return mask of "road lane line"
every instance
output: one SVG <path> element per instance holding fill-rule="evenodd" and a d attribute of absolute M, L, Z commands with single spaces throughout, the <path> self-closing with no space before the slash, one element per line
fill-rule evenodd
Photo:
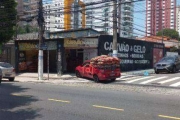
<path fill-rule="evenodd" d="M 172 78 L 164 81 L 158 82 L 158 83 L 162 84 L 174 81 L 178 79 L 180 79 L 180 77 L 174 77 L 176 78 Z"/>
<path fill-rule="evenodd" d="M 171 119 L 176 120 L 180 120 L 180 118 L 176 117 L 163 115 L 159 115 L 159 117 Z"/>
<path fill-rule="evenodd" d="M 180 86 L 180 82 L 175 83 L 170 85 L 172 87 L 176 87 Z"/>
<path fill-rule="evenodd" d="M 131 83 L 141 80 L 151 78 L 156 76 L 147 76 L 149 77 L 145 77 L 141 78 L 128 81 L 125 83 Z"/>
<path fill-rule="evenodd" d="M 14 93 L 13 93 L 10 95 L 17 96 L 28 97 L 32 97 L 30 95 L 26 95 Z"/>
<path fill-rule="evenodd" d="M 113 110 L 120 111 L 124 111 L 124 109 L 115 108 L 103 106 L 95 105 L 92 106 L 96 108 L 101 108 Z"/>
<path fill-rule="evenodd" d="M 66 103 L 70 103 L 70 101 L 61 100 L 57 99 L 47 99 L 50 101 L 61 102 Z"/>
<path fill-rule="evenodd" d="M 141 84 L 145 84 L 158 80 L 165 78 L 167 78 L 167 76 L 163 76 L 165 77 L 160 77 L 148 80 L 140 83 Z"/>
<path fill-rule="evenodd" d="M 20 94 L 13 93 L 10 95 L 17 96 L 23 96 Z"/>

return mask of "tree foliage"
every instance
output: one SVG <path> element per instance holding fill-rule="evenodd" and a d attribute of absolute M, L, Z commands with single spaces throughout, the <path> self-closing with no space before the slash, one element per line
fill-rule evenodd
<path fill-rule="evenodd" d="M 38 32 L 38 28 L 36 27 L 30 26 L 28 23 L 27 25 L 21 26 L 19 26 L 17 30 L 17 34 L 23 34 L 35 32 Z"/>
<path fill-rule="evenodd" d="M 179 40 L 179 34 L 176 30 L 172 29 L 163 29 L 163 36 L 166 36 L 172 38 L 170 39 L 174 39 Z M 158 32 L 157 35 L 158 36 L 162 36 L 162 30 Z"/>
<path fill-rule="evenodd" d="M 178 48 L 174 46 L 170 48 L 170 52 L 177 52 Z"/>
<path fill-rule="evenodd" d="M 12 39 L 13 36 L 15 32 L 15 29 L 14 28 L 16 24 L 16 17 L 17 13 L 16 9 L 17 3 L 16 4 L 15 0 L 1 0 L 0 3 L 0 43 L 4 43 L 7 42 Z"/>

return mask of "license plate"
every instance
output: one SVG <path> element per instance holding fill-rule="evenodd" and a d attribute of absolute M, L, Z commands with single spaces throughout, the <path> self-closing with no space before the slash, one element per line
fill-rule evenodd
<path fill-rule="evenodd" d="M 159 68 L 155 68 L 158 69 L 164 69 L 164 67 L 157 67 Z"/>
<path fill-rule="evenodd" d="M 110 74 L 110 76 L 115 76 L 115 74 Z"/>
<path fill-rule="evenodd" d="M 10 74 L 5 74 L 5 76 L 10 76 Z"/>

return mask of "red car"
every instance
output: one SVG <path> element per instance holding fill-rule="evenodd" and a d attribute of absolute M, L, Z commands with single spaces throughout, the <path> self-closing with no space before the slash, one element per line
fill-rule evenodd
<path fill-rule="evenodd" d="M 76 67 L 75 72 L 76 70 L 76 76 L 79 77 L 84 77 L 94 79 L 95 82 L 103 81 L 108 80 L 114 81 L 121 76 L 120 68 L 118 67 L 112 67 L 114 66 L 108 67 L 102 66 L 101 68 L 99 67 L 95 67 L 91 65 L 90 66 L 90 61 L 87 61 L 81 65 Z"/>

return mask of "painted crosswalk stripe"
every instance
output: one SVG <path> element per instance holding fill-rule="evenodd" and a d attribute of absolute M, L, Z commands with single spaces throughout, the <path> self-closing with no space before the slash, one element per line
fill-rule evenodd
<path fill-rule="evenodd" d="M 160 77 L 148 80 L 140 83 L 141 84 L 145 84 L 158 80 L 165 78 L 167 78 L 167 76 L 163 76 L 165 77 Z"/>
<path fill-rule="evenodd" d="M 170 85 L 172 87 L 176 87 L 180 86 L 180 82 L 175 83 Z"/>
<path fill-rule="evenodd" d="M 134 77 L 134 75 L 125 75 L 120 77 L 121 79 L 130 77 Z"/>
<path fill-rule="evenodd" d="M 175 77 L 164 81 L 158 82 L 158 83 L 162 84 L 174 81 L 178 79 L 180 79 L 180 77 Z"/>
<path fill-rule="evenodd" d="M 120 80 L 126 80 L 138 78 L 141 76 L 136 76 L 134 77 L 123 78 Z"/>
<path fill-rule="evenodd" d="M 149 77 L 144 77 L 132 80 L 125 82 L 128 83 L 132 83 L 137 81 L 146 79 L 154 77 L 155 76 L 147 76 Z"/>

